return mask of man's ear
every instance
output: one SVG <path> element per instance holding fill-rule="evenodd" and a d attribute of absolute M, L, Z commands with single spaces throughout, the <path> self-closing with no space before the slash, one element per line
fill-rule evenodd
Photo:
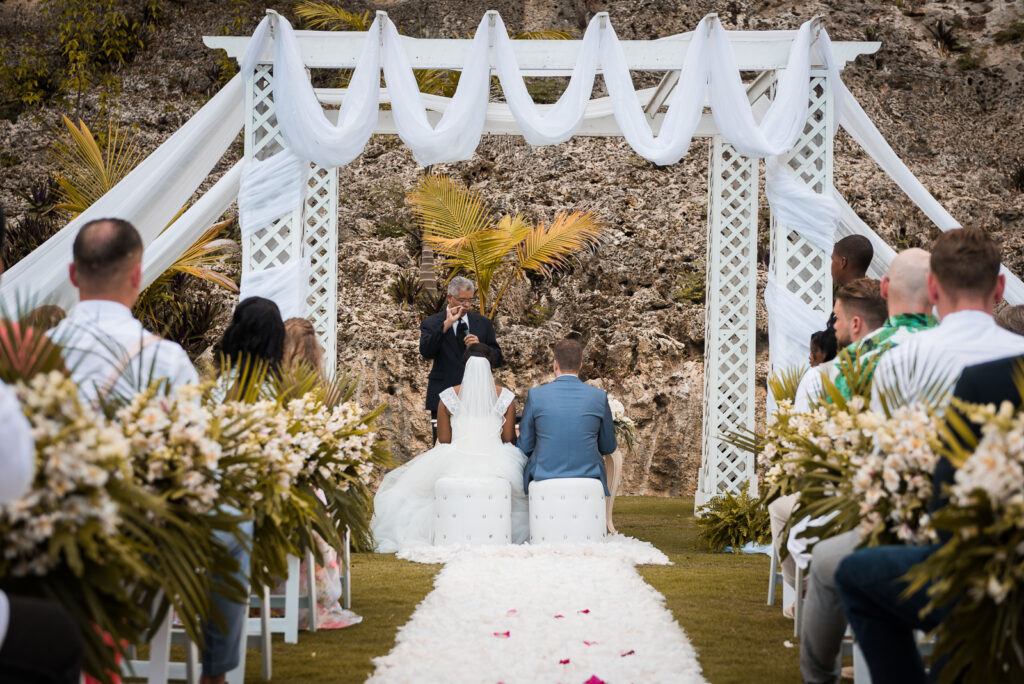
<path fill-rule="evenodd" d="M 938 303 L 940 292 L 938 282 L 934 274 L 929 272 L 926 279 L 929 300 L 933 305 Z"/>
<path fill-rule="evenodd" d="M 881 278 L 880 284 L 880 294 L 883 299 L 888 300 L 889 286 L 890 282 L 888 276 L 886 275 Z"/>
<path fill-rule="evenodd" d="M 132 287 L 137 290 L 141 288 L 142 272 L 142 265 L 139 261 L 132 269 L 129 276 Z"/>
<path fill-rule="evenodd" d="M 993 304 L 997 304 L 1002 301 L 1005 290 L 1006 281 L 1005 278 L 1005 274 L 1000 273 L 997 278 L 996 287 L 994 291 L 994 299 Z"/>
<path fill-rule="evenodd" d="M 865 327 L 863 318 L 855 315 L 850 319 L 851 337 L 855 337 L 859 338 Z"/>
<path fill-rule="evenodd" d="M 69 278 L 73 285 L 77 288 L 79 287 L 79 284 L 74 265 L 73 262 L 68 265 Z"/>

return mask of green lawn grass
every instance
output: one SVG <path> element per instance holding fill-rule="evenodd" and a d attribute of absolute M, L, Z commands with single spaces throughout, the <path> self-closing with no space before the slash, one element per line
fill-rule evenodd
<path fill-rule="evenodd" d="M 763 555 L 713 554 L 697 547 L 692 498 L 620 497 L 616 502 L 615 524 L 621 533 L 652 542 L 672 559 L 673 566 L 643 566 L 638 569 L 646 581 L 665 596 L 666 603 L 696 648 L 706 678 L 714 684 L 757 681 L 761 684 L 799 681 L 798 649 L 784 647 L 784 641 L 792 641 L 792 622 L 782 617 L 779 606 L 765 606 L 769 560 Z M 300 633 L 298 645 L 284 644 L 278 636 L 273 643 L 273 681 L 309 684 L 363 681 L 373 670 L 372 659 L 391 650 L 397 629 L 409 619 L 417 604 L 430 592 L 438 567 L 397 560 L 393 555 L 353 554 L 353 609 L 365 618 L 361 624 L 341 630 Z M 260 682 L 260 652 L 249 648 L 247 656 L 247 682 Z"/>

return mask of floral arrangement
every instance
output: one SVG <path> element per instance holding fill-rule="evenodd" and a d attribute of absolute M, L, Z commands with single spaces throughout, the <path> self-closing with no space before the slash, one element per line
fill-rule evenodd
<path fill-rule="evenodd" d="M 174 395 L 164 394 L 155 383 L 150 388 L 138 394 L 125 406 L 116 411 L 116 418 L 129 444 L 135 478 L 146 489 L 180 503 L 193 513 L 208 514 L 218 502 L 219 488 L 218 466 L 222 448 L 209 411 L 200 403 L 202 388 L 192 385 L 179 386 Z"/>
<path fill-rule="evenodd" d="M 616 438 L 620 442 L 625 445 L 626 449 L 629 453 L 633 453 L 635 449 L 637 438 L 635 422 L 626 414 L 625 408 L 621 401 L 609 394 L 608 399 L 609 404 L 612 414 Z"/>
<path fill-rule="evenodd" d="M 76 385 L 61 372 L 53 369 L 13 384 L 34 433 L 37 463 L 36 478 L 30 491 L 19 501 L 0 507 L 0 534 L 6 543 L 0 563 L 0 585 L 13 593 L 43 597 L 60 602 L 80 625 L 85 647 L 85 671 L 104 682 L 116 668 L 115 658 L 123 643 L 136 643 L 150 623 L 150 608 L 161 594 L 181 599 L 206 595 L 204 578 L 196 574 L 209 548 L 201 534 L 174 517 L 161 500 L 133 483 L 129 441 L 120 426 L 80 400 Z M 169 601 L 160 599 L 157 613 L 163 615 Z"/>
<path fill-rule="evenodd" d="M 999 407 L 962 404 L 954 400 L 953 424 L 965 417 L 980 428 L 980 441 L 964 428 L 956 431 L 965 444 L 950 438 L 950 448 L 945 454 L 957 468 L 948 505 L 934 514 L 934 526 L 949 538 L 932 556 L 911 571 L 911 591 L 927 586 L 930 602 L 928 609 L 948 611 L 937 631 L 936 653 L 951 653 L 950 661 L 942 670 L 942 681 L 951 681 L 961 672 L 965 682 L 1024 681 L 1024 567 L 1024 410 L 1016 410 L 1008 401 Z"/>

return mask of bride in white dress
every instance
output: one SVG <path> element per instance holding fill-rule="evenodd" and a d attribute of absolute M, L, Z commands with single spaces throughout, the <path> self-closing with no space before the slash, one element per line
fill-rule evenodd
<path fill-rule="evenodd" d="M 432 544 L 434 484 L 439 478 L 449 476 L 499 477 L 509 481 L 512 489 L 512 541 L 518 544 L 526 541 L 529 530 L 527 499 L 523 489 L 523 471 L 527 458 L 515 445 L 515 394 L 508 389 L 495 387 L 486 345 L 471 345 L 462 384 L 441 392 L 438 416 L 438 445 L 386 474 L 374 498 L 374 513 L 371 524 L 377 552 L 390 553 L 407 547 Z"/>

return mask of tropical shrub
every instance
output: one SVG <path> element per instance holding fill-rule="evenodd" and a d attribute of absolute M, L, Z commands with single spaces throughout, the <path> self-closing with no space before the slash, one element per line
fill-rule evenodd
<path fill-rule="evenodd" d="M 750 541 L 758 545 L 768 543 L 771 538 L 769 517 L 766 507 L 762 506 L 759 498 L 750 494 L 746 485 L 739 495 L 728 492 L 714 498 L 706 504 L 700 507 L 696 520 L 699 543 L 713 551 L 720 552 L 731 546 L 732 553 L 739 553 L 742 547 Z"/>
<path fill-rule="evenodd" d="M 595 213 L 589 211 L 559 212 L 550 225 L 529 223 L 522 215 L 506 215 L 495 221 L 480 194 L 449 176 L 430 174 L 421 179 L 407 199 L 423 232 L 423 239 L 450 270 L 449 277 L 465 274 L 477 283 L 481 312 L 493 319 L 503 295 L 513 283 L 527 280 L 527 274 L 549 277 L 567 271 L 579 253 L 597 249 L 604 235 L 604 226 Z"/>

